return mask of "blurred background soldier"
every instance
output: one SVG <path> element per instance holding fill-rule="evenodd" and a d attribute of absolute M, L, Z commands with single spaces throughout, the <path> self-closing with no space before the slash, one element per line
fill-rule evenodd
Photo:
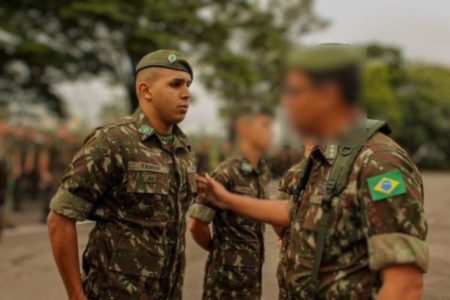
<path fill-rule="evenodd" d="M 264 258 L 264 228 L 263 224 L 227 210 L 218 210 L 200 203 L 195 203 L 191 206 L 189 228 L 195 241 L 203 248 L 209 252 L 205 273 L 203 297 L 204 300 L 220 299 L 260 299 L 261 295 L 262 273 L 262 266 Z M 270 179 L 270 172 L 263 156 L 272 143 L 272 117 L 266 113 L 256 112 L 250 112 L 238 117 L 235 125 L 239 142 L 238 153 L 220 164 L 213 173 L 213 177 L 224 185 L 231 191 L 241 194 L 263 199 L 267 197 L 265 189 Z M 212 221 L 214 234 L 211 238 L 209 225 Z"/>
<path fill-rule="evenodd" d="M 4 219 L 4 215 L 5 213 L 4 208 L 6 201 L 7 190 L 8 172 L 7 162 L 8 162 L 7 158 L 7 154 L 8 150 L 7 147 L 7 143 L 8 123 L 6 117 L 7 117 L 4 113 L 0 113 L 0 240 L 1 242 Z"/>
<path fill-rule="evenodd" d="M 76 138 L 65 123 L 61 123 L 56 131 L 56 135 L 54 136 L 48 133 L 45 136 L 44 147 L 40 154 L 39 161 L 40 184 L 42 188 L 42 195 L 40 200 L 42 209 L 41 222 L 45 223 L 49 210 L 49 203 L 51 196 L 55 194 L 60 184 L 66 170 L 78 148 L 78 142 Z"/>
<path fill-rule="evenodd" d="M 197 167 L 197 171 L 200 175 L 201 174 L 208 172 L 210 169 L 210 158 L 211 144 L 209 139 L 205 137 L 201 142 L 200 148 L 196 152 Z"/>

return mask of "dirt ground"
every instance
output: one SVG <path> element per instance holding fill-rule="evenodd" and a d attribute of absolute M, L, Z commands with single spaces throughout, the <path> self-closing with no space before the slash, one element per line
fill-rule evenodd
<path fill-rule="evenodd" d="M 53 262 L 45 226 L 34 224 L 39 217 L 36 205 L 28 205 L 23 213 L 15 218 L 20 226 L 5 231 L 3 240 L 0 246 L 0 300 L 17 300 L 28 299 L 41 300 L 66 299 L 64 289 L 56 268 Z M 429 228 L 428 243 L 430 247 L 430 267 L 426 279 L 424 299 L 450 299 L 450 178 L 450 174 L 438 173 L 424 173 L 426 204 Z M 184 284 L 184 299 L 189 300 L 200 299 L 202 288 L 204 266 L 207 254 L 194 244 L 188 235 L 186 276 Z M 263 298 L 267 300 L 277 299 L 277 286 L 275 276 L 275 272 L 278 256 L 275 236 L 269 228 L 266 235 L 266 261 L 264 269 Z M 84 248 L 87 236 L 92 224 L 85 223 L 78 225 L 80 250 Z"/>

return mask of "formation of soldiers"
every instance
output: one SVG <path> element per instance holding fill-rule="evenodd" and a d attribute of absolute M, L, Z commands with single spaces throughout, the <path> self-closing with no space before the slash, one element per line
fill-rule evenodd
<path fill-rule="evenodd" d="M 48 206 L 49 200 L 56 190 L 67 166 L 79 146 L 79 139 L 63 123 L 56 130 L 39 130 L 34 127 L 11 123 L 11 116 L 5 108 L 0 117 L 0 188 L 1 224 L 6 227 L 14 227 L 13 213 L 22 211 L 25 201 L 37 201 L 42 209 L 40 221 L 44 222 L 48 213 Z"/>
<path fill-rule="evenodd" d="M 98 128 L 87 137 L 64 173 L 52 172 L 51 158 L 68 154 L 45 151 L 33 157 L 23 156 L 20 172 L 13 165 L 11 174 L 23 176 L 28 161 L 37 160 L 39 174 L 45 184 L 58 176 L 61 183 L 51 199 L 47 221 L 54 259 L 70 299 L 181 299 L 185 265 L 185 234 L 188 227 L 196 243 L 209 252 L 205 273 L 203 299 L 261 299 L 264 224 L 271 224 L 280 238 L 280 263 L 277 274 L 280 288 L 280 299 L 420 299 L 428 260 L 428 249 L 425 243 L 427 228 L 423 210 L 423 192 L 420 174 L 406 152 L 388 136 L 390 129 L 385 122 L 366 119 L 359 109 L 360 53 L 348 45 L 327 44 L 297 49 L 287 61 L 282 104 L 286 107 L 290 125 L 307 138 L 309 146 L 282 178 L 277 195 L 269 199 L 266 189 L 270 177 L 264 156 L 272 141 L 271 116 L 261 111 L 244 112 L 236 119 L 237 149 L 225 159 L 210 176 L 196 170 L 196 157 L 189 140 L 177 125 L 187 114 L 191 98 L 190 87 L 195 73 L 184 54 L 171 50 L 160 50 L 144 56 L 135 68 L 135 84 L 139 107 L 134 114 Z M 93 220 L 95 225 L 83 254 L 80 271 L 76 221 Z M 16 132 L 16 139 L 35 136 L 26 130 Z"/>

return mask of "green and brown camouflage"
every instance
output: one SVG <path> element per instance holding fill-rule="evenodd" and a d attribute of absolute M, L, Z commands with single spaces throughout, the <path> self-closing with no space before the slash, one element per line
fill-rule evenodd
<path fill-rule="evenodd" d="M 188 140 L 178 127 L 174 126 L 172 139 L 163 141 L 155 132 L 141 110 L 137 110 L 135 114 L 109 125 L 98 128 L 87 139 L 74 158 L 63 179 L 61 186 L 51 202 L 52 210 L 67 217 L 79 220 L 89 219 L 96 222 L 83 255 L 83 286 L 88 299 L 158 299 L 182 299 L 181 295 L 185 264 L 185 247 L 186 213 L 197 192 L 195 180 L 195 159 Z"/>
<path fill-rule="evenodd" d="M 302 160 L 287 170 L 282 179 L 281 179 L 279 183 L 278 191 L 274 198 L 278 200 L 288 200 L 293 203 L 297 187 L 299 185 L 301 177 L 303 176 L 305 165 L 306 160 Z M 287 284 L 285 276 L 286 272 L 287 254 L 288 247 L 290 234 L 289 227 L 288 227 L 283 230 L 281 240 L 281 244 L 279 256 L 279 262 L 277 268 L 277 277 L 279 289 L 279 300 L 288 300 Z"/>
<path fill-rule="evenodd" d="M 381 286 L 379 271 L 392 265 L 412 264 L 425 273 L 428 265 L 428 249 L 424 241 L 427 233 L 427 226 L 423 206 L 423 188 L 420 173 L 406 152 L 390 138 L 379 131 L 364 144 L 350 172 L 346 186 L 339 196 L 332 198 L 330 216 L 320 271 L 319 299 L 374 299 Z M 308 299 L 307 287 L 312 273 L 313 263 L 317 249 L 316 243 L 319 221 L 323 212 L 321 204 L 324 195 L 326 179 L 335 160 L 326 156 L 326 147 L 318 147 L 311 153 L 312 167 L 308 183 L 304 190 L 299 206 L 291 205 L 295 209 L 290 211 L 294 217 L 291 224 L 285 276 L 287 283 L 290 299 Z M 386 188 L 384 200 L 372 198 L 373 186 L 369 186 L 370 181 L 380 175 L 388 177 L 391 171 L 399 173 L 401 183 L 405 189 L 389 197 L 390 188 Z"/>
<path fill-rule="evenodd" d="M 264 259 L 264 225 L 245 216 L 240 215 L 228 210 L 217 210 L 196 202 L 190 209 L 190 217 L 204 222 L 213 224 L 213 237 L 212 246 L 206 265 L 203 296 L 203 300 L 224 299 L 261 299 L 261 289 L 262 267 Z M 261 160 L 256 169 L 244 157 L 233 157 L 220 164 L 211 176 L 221 183 L 230 191 L 240 194 L 262 199 L 267 198 L 266 187 L 270 179 L 270 172 L 265 161 Z"/>

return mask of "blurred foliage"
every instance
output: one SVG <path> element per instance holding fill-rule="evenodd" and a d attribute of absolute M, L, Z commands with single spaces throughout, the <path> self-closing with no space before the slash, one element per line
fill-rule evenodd
<path fill-rule="evenodd" d="M 40 0 L 3 0 L 0 6 L 0 102 L 31 102 L 44 103 L 52 110 L 63 117 L 66 113 L 61 97 L 54 88 L 60 82 L 102 76 L 115 85 L 120 84 L 127 90 L 131 108 L 137 105 L 133 82 L 133 66 L 145 53 L 162 48 L 175 48 L 187 53 L 196 65 L 196 74 L 206 87 L 220 99 L 222 116 L 230 120 L 242 106 L 256 105 L 271 108 L 279 99 L 281 61 L 291 44 L 298 43 L 303 35 L 324 28 L 328 23 L 314 13 L 314 0 L 119 0 Z M 368 64 L 364 72 L 365 88 L 362 94 L 370 116 L 388 120 L 395 127 L 394 135 L 423 167 L 450 167 L 450 69 L 422 63 L 411 64 L 405 61 L 399 48 L 371 43 L 368 47 Z M 121 113 L 123 107 L 106 106 L 102 111 L 103 118 Z"/>
<path fill-rule="evenodd" d="M 124 102 L 123 99 L 113 99 L 112 101 L 107 103 L 103 105 L 102 106 L 99 113 L 99 117 L 102 124 L 106 124 L 111 123 L 121 118 L 129 113 L 130 109 L 128 103 Z"/>
<path fill-rule="evenodd" d="M 127 89 L 132 108 L 137 105 L 133 83 L 133 67 L 144 54 L 162 48 L 174 48 L 188 53 L 200 68 L 196 70 L 207 87 L 229 102 L 237 103 L 256 100 L 273 103 L 279 81 L 279 61 L 292 38 L 320 28 L 326 24 L 323 20 L 316 16 L 313 10 L 314 0 L 163 0 L 93 0 L 89 1 L 49 0 L 3 0 L 0 6 L 0 90 L 4 102 L 21 100 L 43 102 L 60 115 L 65 113 L 60 96 L 53 89 L 54 85 L 64 80 L 72 80 L 88 76 L 106 76 L 115 84 L 123 84 Z"/>
<path fill-rule="evenodd" d="M 367 49 L 368 57 L 368 63 L 364 72 L 365 86 L 363 97 L 370 117 L 380 118 L 389 121 L 394 130 L 393 135 L 400 144 L 406 148 L 413 158 L 421 167 L 437 169 L 450 169 L 450 68 L 423 63 L 409 63 L 404 61 L 400 50 L 394 47 L 379 45 L 369 45 Z"/>

